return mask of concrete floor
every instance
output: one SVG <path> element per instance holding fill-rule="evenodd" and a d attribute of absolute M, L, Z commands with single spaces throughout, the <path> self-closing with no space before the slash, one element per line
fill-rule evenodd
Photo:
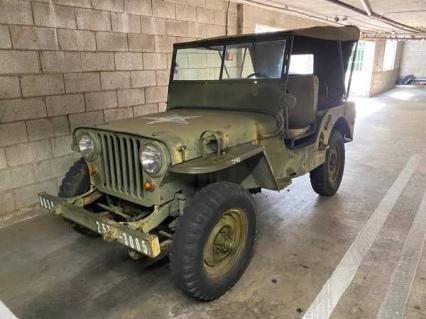
<path fill-rule="evenodd" d="M 331 318 L 375 318 L 386 295 L 394 268 L 398 261 L 406 237 L 426 189 L 426 89 L 396 89 L 375 99 L 359 99 L 355 141 L 347 146 L 347 162 L 344 178 L 338 194 L 331 198 L 320 198 L 311 190 L 307 176 L 299 178 L 286 190 L 280 193 L 266 191 L 256 196 L 259 211 L 257 242 L 253 259 L 245 274 L 232 290 L 218 300 L 210 303 L 201 303 L 188 298 L 174 287 L 167 261 L 160 262 L 150 267 L 144 267 L 144 262 L 129 259 L 124 249 L 116 245 L 83 237 L 71 231 L 61 219 L 45 215 L 0 230 L 0 299 L 20 318 L 272 318 L 302 318 L 304 314 L 347 250 L 374 211 L 412 155 L 416 153 L 422 156 L 419 165 L 396 202 L 378 236 L 362 262 L 354 278 L 335 308 Z M 405 318 L 426 318 L 426 248 L 419 263 L 405 311 Z"/>

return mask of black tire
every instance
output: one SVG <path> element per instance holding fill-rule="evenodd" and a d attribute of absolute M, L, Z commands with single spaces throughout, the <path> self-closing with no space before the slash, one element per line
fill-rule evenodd
<path fill-rule="evenodd" d="M 76 196 L 81 195 L 88 191 L 90 187 L 90 178 L 88 168 L 85 161 L 82 157 L 81 159 L 74 163 L 64 177 L 59 188 L 58 196 L 62 198 L 68 198 Z M 79 233 L 89 237 L 99 237 L 99 234 L 81 226 L 70 221 L 69 222 L 71 225 L 72 229 Z"/>
<path fill-rule="evenodd" d="M 202 301 L 208 301 L 218 298 L 231 288 L 239 279 L 248 265 L 252 255 L 256 232 L 256 226 L 255 203 L 250 193 L 236 184 L 228 182 L 219 182 L 208 185 L 197 192 L 186 211 L 178 220 L 170 253 L 171 269 L 178 287 L 187 294 Z M 206 245 L 217 226 L 222 224 L 223 219 L 229 211 L 236 211 L 243 216 L 245 225 L 244 238 L 240 241 L 245 244 L 238 245 L 232 244 L 229 255 L 236 254 L 228 259 L 232 260 L 223 274 L 213 276 L 210 266 L 206 262 Z M 234 236 L 233 243 L 237 237 L 234 233 L 229 238 Z M 235 250 L 235 246 L 240 247 Z"/>
<path fill-rule="evenodd" d="M 323 164 L 310 172 L 310 179 L 313 190 L 321 196 L 331 196 L 335 194 L 339 188 L 342 180 L 345 162 L 345 153 L 344 140 L 342 135 L 338 130 L 333 130 L 329 140 L 329 147 L 326 152 L 326 158 Z"/>

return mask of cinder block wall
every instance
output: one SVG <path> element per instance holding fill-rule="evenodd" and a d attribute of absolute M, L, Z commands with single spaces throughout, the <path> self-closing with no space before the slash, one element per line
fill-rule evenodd
<path fill-rule="evenodd" d="M 426 78 L 426 41 L 416 41 L 405 41 L 402 52 L 401 65 L 400 75 L 401 77 L 413 74 L 418 78 Z"/>
<path fill-rule="evenodd" d="M 37 192 L 44 190 L 54 193 L 65 172 L 78 156 L 70 151 L 70 136 L 72 129 L 78 126 L 93 125 L 164 110 L 166 97 L 172 46 L 173 42 L 224 35 L 227 1 L 217 0 L 52 0 L 27 1 L 15 0 L 0 0 L 0 223 L 10 217 L 31 210 L 36 200 Z M 237 10 L 235 4 L 231 4 L 229 15 L 229 34 L 237 33 Z"/>

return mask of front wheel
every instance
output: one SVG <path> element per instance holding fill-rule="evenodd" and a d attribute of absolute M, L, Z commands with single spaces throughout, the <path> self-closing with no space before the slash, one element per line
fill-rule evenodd
<path fill-rule="evenodd" d="M 344 140 L 342 134 L 336 130 L 332 130 L 329 142 L 329 147 L 326 152 L 326 158 L 323 164 L 310 172 L 310 178 L 311 184 L 315 192 L 322 196 L 331 196 L 336 193 L 341 183 L 343 175 L 345 162 L 345 155 Z"/>
<path fill-rule="evenodd" d="M 227 182 L 218 182 L 202 188 L 194 197 L 189 207 L 178 220 L 170 254 L 171 267 L 177 286 L 189 295 L 203 301 L 208 301 L 218 298 L 231 288 L 238 280 L 246 268 L 250 260 L 253 250 L 256 232 L 255 204 L 251 194 L 236 184 Z"/>

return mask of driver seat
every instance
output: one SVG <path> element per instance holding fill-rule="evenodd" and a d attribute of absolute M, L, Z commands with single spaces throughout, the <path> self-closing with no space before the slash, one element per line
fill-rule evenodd
<path fill-rule="evenodd" d="M 288 80 L 287 87 L 288 92 L 295 97 L 296 101 L 295 105 L 288 110 L 288 123 L 289 127 L 288 134 L 290 139 L 295 139 L 303 137 L 309 134 L 314 129 L 318 104 L 319 81 L 317 75 L 290 75 Z"/>

